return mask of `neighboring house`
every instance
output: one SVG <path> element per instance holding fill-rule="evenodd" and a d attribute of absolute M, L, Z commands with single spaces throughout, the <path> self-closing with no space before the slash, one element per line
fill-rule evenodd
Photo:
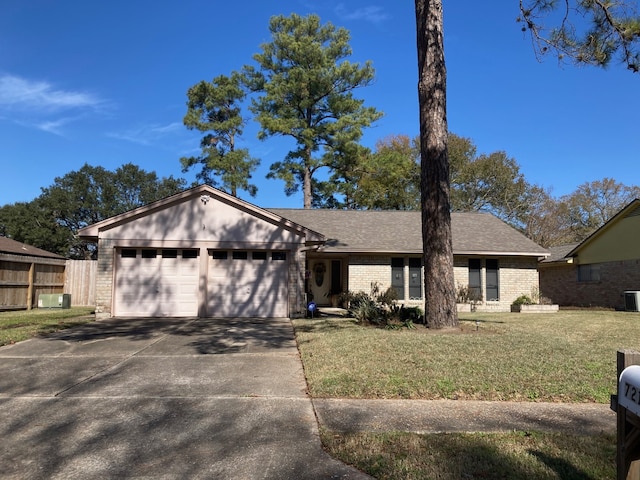
<path fill-rule="evenodd" d="M 596 306 L 623 309 L 625 304 L 624 291 L 640 291 L 640 213 L 640 200 L 636 199 L 626 206 L 605 224 L 581 243 L 551 249 L 552 255 L 540 264 L 540 285 L 542 294 L 556 303 L 566 306 Z"/>
<path fill-rule="evenodd" d="M 0 310 L 29 309 L 37 305 L 38 296 L 42 294 L 63 292 L 66 259 L 61 256 L 14 240 L 6 237 L 0 237 Z"/>
<path fill-rule="evenodd" d="M 404 303 L 420 304 L 423 296 L 420 212 L 385 211 L 299 210 L 263 209 L 206 185 L 197 187 L 84 228 L 79 233 L 80 237 L 98 242 L 98 265 L 96 295 L 96 312 L 99 317 L 193 316 L 210 317 L 293 317 L 305 315 L 310 292 L 318 305 L 330 305 L 332 294 L 344 291 L 369 291 L 373 282 L 379 282 L 383 288 L 394 287 Z M 507 310 L 517 296 L 530 293 L 538 287 L 537 261 L 548 252 L 490 214 L 453 213 L 453 230 L 456 280 L 459 285 L 470 286 L 482 293 L 485 309 Z"/>

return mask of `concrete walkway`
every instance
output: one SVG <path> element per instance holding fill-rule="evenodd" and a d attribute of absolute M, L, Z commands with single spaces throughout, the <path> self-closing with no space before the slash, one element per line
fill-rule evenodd
<path fill-rule="evenodd" d="M 0 348 L 0 477 L 12 479 L 113 479 L 134 478 L 157 479 L 362 479 L 370 477 L 329 457 L 321 448 L 313 406 L 306 392 L 306 383 L 289 320 L 156 320 L 96 321 L 43 339 L 34 339 Z"/>
<path fill-rule="evenodd" d="M 536 431 L 569 433 L 580 435 L 593 435 L 603 433 L 616 434 L 616 414 L 605 404 L 574 404 L 515 402 L 459 401 L 451 400 L 358 400 L 336 399 L 313 399 L 319 423 L 331 430 L 344 433 L 355 432 L 403 431 L 418 433 L 464 432 Z"/>

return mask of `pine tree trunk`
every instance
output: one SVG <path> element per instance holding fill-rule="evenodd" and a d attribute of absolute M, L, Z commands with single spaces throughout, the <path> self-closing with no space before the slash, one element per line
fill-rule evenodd
<path fill-rule="evenodd" d="M 418 49 L 419 77 L 418 89 L 420 112 L 421 164 L 421 195 L 423 250 L 425 283 L 425 319 L 428 327 L 433 328 L 453 327 L 458 325 L 454 276 L 449 189 L 449 164 L 447 152 L 447 142 L 448 132 L 446 110 L 446 74 L 443 39 L 443 21 L 442 0 L 416 0 L 417 45 Z"/>
<path fill-rule="evenodd" d="M 311 156 L 312 154 L 309 148 L 306 153 L 308 159 L 305 161 L 303 177 L 303 203 L 304 209 L 311 209 L 312 205 L 312 192 L 311 171 L 309 165 L 311 161 Z"/>

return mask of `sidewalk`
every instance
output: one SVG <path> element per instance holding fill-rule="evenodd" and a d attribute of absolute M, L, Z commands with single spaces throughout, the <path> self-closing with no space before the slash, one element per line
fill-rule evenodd
<path fill-rule="evenodd" d="M 538 431 L 568 433 L 580 435 L 593 435 L 603 433 L 616 434 L 616 413 L 610 410 L 609 405 L 599 404 L 579 404 L 557 403 L 467 401 L 445 400 L 360 400 L 338 399 L 313 399 L 313 404 L 320 425 L 330 430 L 343 433 L 356 432 L 404 431 L 418 433 L 461 432 Z"/>

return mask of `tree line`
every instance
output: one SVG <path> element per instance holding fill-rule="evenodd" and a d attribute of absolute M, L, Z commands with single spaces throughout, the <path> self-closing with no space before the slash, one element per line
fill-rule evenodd
<path fill-rule="evenodd" d="M 550 188 L 530 183 L 525 177 L 517 161 L 503 151 L 479 153 L 472 139 L 449 133 L 447 152 L 450 167 L 449 178 L 451 211 L 468 212 L 489 212 L 516 228 L 541 246 L 548 247 L 581 242 L 632 200 L 640 197 L 640 185 L 627 185 L 610 178 L 584 182 L 571 193 L 556 197 Z M 397 210 L 420 210 L 420 139 L 401 134 L 378 140 L 374 151 L 362 148 L 356 160 L 347 171 L 336 171 L 328 182 L 317 189 L 314 198 L 314 207 L 331 208 Z"/>
<path fill-rule="evenodd" d="M 73 259 L 89 259 L 95 257 L 97 245 L 78 239 L 77 233 L 79 229 L 179 192 L 184 190 L 187 186 L 186 180 L 172 176 L 159 178 L 155 172 L 148 172 L 128 162 L 112 172 L 100 166 L 83 165 L 79 170 L 70 172 L 61 177 L 56 177 L 52 185 L 41 189 L 42 193 L 32 201 L 9 204 L 0 207 L 0 235 Z"/>
<path fill-rule="evenodd" d="M 471 212 L 489 212 L 518 229 L 538 244 L 548 247 L 580 242 L 602 225 L 633 199 L 640 198 L 640 186 L 629 186 L 609 178 L 582 183 L 573 193 L 554 198 L 550 189 L 529 183 L 520 170 L 519 163 L 505 152 L 479 153 L 472 139 L 449 133 L 448 154 L 451 166 L 450 182 L 452 211 Z M 129 163 L 112 171 L 86 164 L 79 169 L 55 178 L 53 184 L 42 189 L 41 195 L 29 202 L 18 202 L 0 207 L 0 235 L 71 258 L 82 259 L 95 256 L 95 246 L 77 238 L 77 231 L 86 226 L 179 192 L 190 186 L 184 178 L 160 177 Z M 336 170 L 328 181 L 315 183 L 313 202 L 315 208 L 387 210 L 420 210 L 420 149 L 418 136 L 412 139 L 406 135 L 394 135 L 379 140 L 373 150 L 361 147 L 348 169 Z"/>

